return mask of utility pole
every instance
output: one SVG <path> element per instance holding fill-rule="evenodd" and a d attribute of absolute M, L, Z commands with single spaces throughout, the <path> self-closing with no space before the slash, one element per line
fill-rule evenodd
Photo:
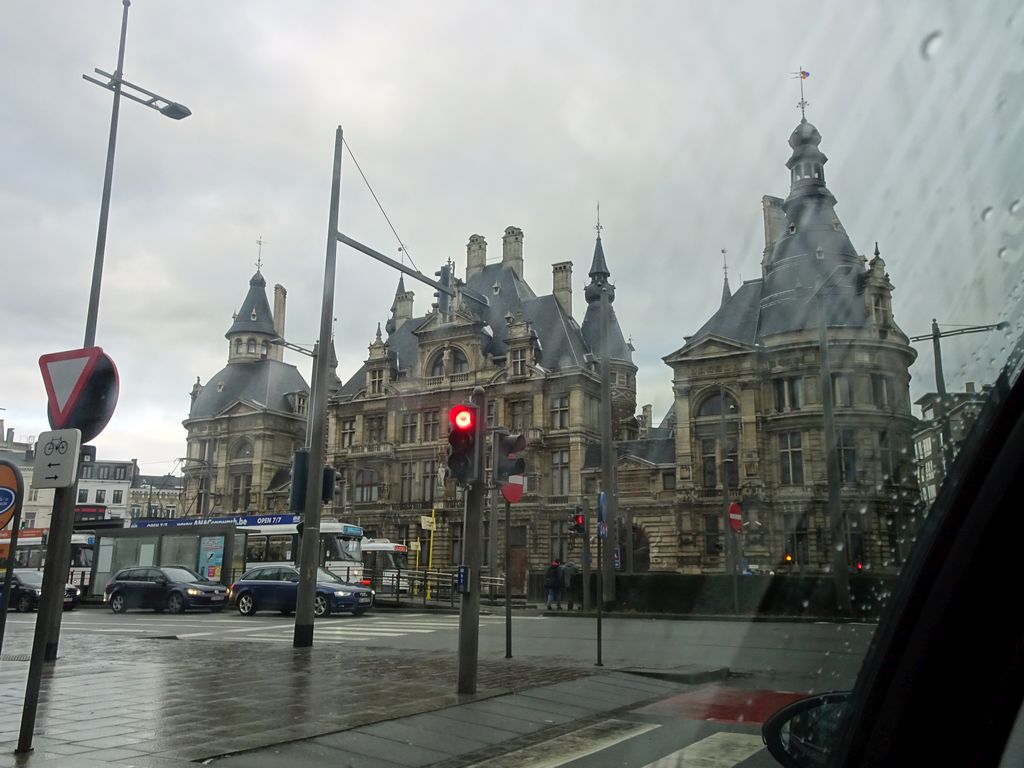
<path fill-rule="evenodd" d="M 469 586 L 461 596 L 457 670 L 457 694 L 476 694 L 478 663 L 480 592 L 481 586 L 480 570 L 482 559 L 482 511 L 485 481 L 483 435 L 483 419 L 479 417 L 485 413 L 485 397 L 483 387 L 476 386 L 471 399 L 477 409 L 477 435 L 474 444 L 478 474 L 467 490 L 463 548 L 464 552 L 463 560 L 469 571 Z"/>
<path fill-rule="evenodd" d="M 937 321 L 932 319 L 931 333 L 909 337 L 910 342 L 916 342 L 928 340 L 932 341 L 937 399 L 935 411 L 940 430 L 942 445 L 943 477 L 947 476 L 952 460 L 952 442 L 951 427 L 948 416 L 947 398 L 941 354 L 940 338 L 945 337 L 1006 329 L 1010 323 L 1003 321 L 993 324 L 970 326 L 944 331 L 940 331 Z"/>
<path fill-rule="evenodd" d="M 617 518 L 616 460 L 612 419 L 610 333 L 611 293 L 612 289 L 603 278 L 600 287 L 600 308 L 602 351 L 601 374 L 601 417 L 600 421 L 602 445 L 602 485 L 605 495 L 605 519 L 610 526 Z M 599 591 L 598 600 L 604 602 L 611 603 L 615 600 L 614 541 L 611 536 L 607 536 L 599 545 L 603 551 L 602 587 Z"/>

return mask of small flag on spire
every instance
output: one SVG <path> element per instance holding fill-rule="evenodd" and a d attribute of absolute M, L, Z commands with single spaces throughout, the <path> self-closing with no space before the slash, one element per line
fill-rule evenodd
<path fill-rule="evenodd" d="M 810 74 L 807 70 L 801 69 L 800 68 L 799 73 L 800 79 L 805 79 L 809 78 Z"/>

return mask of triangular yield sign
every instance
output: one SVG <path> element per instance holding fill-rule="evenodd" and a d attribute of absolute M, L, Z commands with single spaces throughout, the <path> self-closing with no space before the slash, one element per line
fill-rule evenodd
<path fill-rule="evenodd" d="M 98 360 L 103 353 L 102 347 L 90 347 L 43 355 L 38 359 L 53 417 L 53 428 L 58 429 L 64 428 L 69 417 Z"/>

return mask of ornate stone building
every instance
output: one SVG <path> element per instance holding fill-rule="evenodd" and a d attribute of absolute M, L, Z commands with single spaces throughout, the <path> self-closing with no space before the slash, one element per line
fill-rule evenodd
<path fill-rule="evenodd" d="M 659 428 L 650 430 L 644 440 L 619 443 L 619 513 L 632 512 L 638 568 L 720 573 L 725 568 L 726 500 L 740 503 L 743 529 L 736 536 L 741 562 L 755 569 L 819 573 L 830 569 L 832 546 L 845 548 L 852 570 L 894 571 L 905 556 L 919 502 L 913 466 L 909 367 L 917 355 L 893 318 L 890 279 L 877 247 L 870 262 L 856 251 L 835 212 L 836 201 L 824 182 L 825 155 L 819 150 L 820 133 L 803 119 L 789 138 L 791 191 L 786 199 L 763 197 L 765 242 L 761 278 L 747 281 L 733 294 L 726 278 L 720 309 L 664 360 L 673 370 L 674 407 Z M 829 355 L 841 504 L 847 541 L 832 541 L 829 525 L 822 377 L 823 351 Z M 586 474 L 600 470 L 596 451 L 587 460 Z"/>
<path fill-rule="evenodd" d="M 266 294 L 266 282 L 259 269 L 250 280 L 248 292 L 226 335 L 228 343 L 227 365 L 202 385 L 198 377 L 192 391 L 189 415 L 183 424 L 188 433 L 186 455 L 183 466 L 182 516 L 201 516 L 282 509 L 286 506 L 292 455 L 305 441 L 309 387 L 294 365 L 282 362 L 282 347 L 272 341 L 284 337 L 286 290 L 280 285 L 275 286 L 275 309 L 272 313 Z"/>
<path fill-rule="evenodd" d="M 587 446 L 599 439 L 599 378 L 594 356 L 597 333 L 597 305 L 589 304 L 581 325 L 573 318 L 572 263 L 565 261 L 552 265 L 552 293 L 538 296 L 524 280 L 523 230 L 510 226 L 504 232 L 501 261 L 487 264 L 487 242 L 478 234 L 469 238 L 464 278 L 454 280 L 455 298 L 442 294 L 427 314 L 414 315 L 413 294 L 400 279 L 383 336 L 379 324 L 364 365 L 331 396 L 328 409 L 328 455 L 340 474 L 340 491 L 329 513 L 363 526 L 367 534 L 409 543 L 436 567 L 448 567 L 461 559 L 463 507 L 461 492 L 446 476 L 448 409 L 467 400 L 477 385 L 486 391 L 486 427 L 502 427 L 528 436 L 528 476 L 523 500 L 511 508 L 512 583 L 522 585 L 527 569 L 538 569 L 553 556 L 566 557 L 574 540 L 567 533 L 567 517 L 582 495 L 581 472 Z M 631 346 L 625 340 L 613 313 L 610 332 L 614 361 L 616 412 L 627 415 L 618 436 L 630 437 L 636 382 Z M 609 276 L 601 241 L 598 237 L 589 277 Z M 422 523 L 433 514 L 436 523 L 431 554 L 429 526 Z M 485 553 L 490 542 L 489 526 L 485 524 Z M 503 550 L 504 538 L 494 544 Z"/>

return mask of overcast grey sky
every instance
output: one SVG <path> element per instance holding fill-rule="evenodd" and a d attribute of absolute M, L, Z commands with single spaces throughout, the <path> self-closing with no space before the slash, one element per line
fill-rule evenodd
<path fill-rule="evenodd" d="M 205 383 L 226 361 L 225 333 L 255 271 L 258 238 L 263 237 L 263 275 L 288 289 L 287 337 L 309 346 L 318 333 L 334 130 L 339 125 L 420 270 L 430 274 L 450 256 L 463 274 L 468 235 L 482 233 L 498 259 L 502 229 L 513 224 L 525 232 L 525 276 L 539 294 L 551 291 L 550 264 L 572 259 L 575 314 L 580 320 L 598 200 L 620 324 L 636 346 L 639 404 L 652 403 L 659 419 L 671 404 L 671 370 L 661 362 L 717 308 L 721 290 L 721 249 L 728 249 L 730 284 L 761 276 L 761 195 L 788 193 L 788 136 L 799 120 L 796 68 L 807 68 L 808 119 L 820 130 L 838 213 L 859 252 L 869 255 L 878 240 L 893 283 L 895 320 L 908 334 L 926 333 L 932 321 L 972 324 L 1019 317 L 1021 254 L 1024 241 L 1022 122 L 1024 16 L 1017 2 L 733 2 L 159 2 L 136 0 L 130 8 L 124 78 L 189 106 L 194 115 L 178 123 L 128 101 L 122 103 L 97 341 L 119 366 L 122 394 L 112 422 L 96 441 L 101 459 L 139 459 L 144 473 L 167 472 L 184 453 L 189 390 L 198 375 Z M 3 295 L 1 415 L 20 440 L 48 429 L 38 356 L 82 346 L 110 116 L 111 95 L 80 75 L 115 68 L 121 4 L 118 0 L 9 3 L 0 30 L 4 119 L 0 124 L 0 253 Z M 342 379 L 359 367 L 378 323 L 386 320 L 398 277 L 391 269 L 341 247 L 338 266 L 336 334 Z M 396 253 L 396 242 L 349 158 L 345 158 L 340 229 L 386 253 Z M 948 387 L 992 378 L 1008 339 L 974 335 L 943 344 Z M 934 387 L 927 345 L 922 345 L 911 388 L 917 396 Z M 431 289 L 406 282 L 416 293 L 416 314 L 429 310 Z M 287 354 L 309 380 L 308 359 Z"/>

